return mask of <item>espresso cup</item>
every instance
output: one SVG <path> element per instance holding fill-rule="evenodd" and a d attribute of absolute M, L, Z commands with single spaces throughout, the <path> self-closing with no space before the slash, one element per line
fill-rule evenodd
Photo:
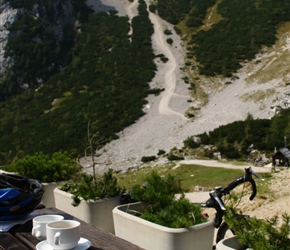
<path fill-rule="evenodd" d="M 59 215 L 41 215 L 43 216 L 38 216 L 33 218 L 33 220 L 32 235 L 38 239 L 39 240 L 45 240 L 46 238 L 46 225 L 51 222 L 63 220 L 64 218 L 63 216 Z"/>
<path fill-rule="evenodd" d="M 73 220 L 60 220 L 62 221 L 57 221 L 48 223 L 46 226 L 46 235 L 47 235 L 46 239 L 53 249 L 62 249 L 60 250 L 68 249 L 72 249 L 76 247 L 77 246 L 80 239 L 80 222 Z"/>

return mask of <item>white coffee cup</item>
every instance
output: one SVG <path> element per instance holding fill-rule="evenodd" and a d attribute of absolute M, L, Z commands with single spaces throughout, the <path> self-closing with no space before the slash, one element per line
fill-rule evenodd
<path fill-rule="evenodd" d="M 61 250 L 74 248 L 77 246 L 80 239 L 80 222 L 73 220 L 60 220 L 62 221 L 57 221 L 48 223 L 46 226 L 46 231 L 47 239 L 46 237 L 47 242 L 51 245 L 53 249 L 63 249 Z"/>
<path fill-rule="evenodd" d="M 42 215 L 40 216 L 34 217 L 33 220 L 32 235 L 38 239 L 41 240 L 45 240 L 46 238 L 46 224 L 47 224 L 54 221 L 59 221 L 64 219 L 64 217 L 60 215 Z"/>

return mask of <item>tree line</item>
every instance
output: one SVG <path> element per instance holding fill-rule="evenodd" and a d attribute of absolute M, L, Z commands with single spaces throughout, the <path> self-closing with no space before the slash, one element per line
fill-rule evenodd
<path fill-rule="evenodd" d="M 219 151 L 223 157 L 233 159 L 246 159 L 249 154 L 249 148 L 252 144 L 254 148 L 267 153 L 273 153 L 275 148 L 278 149 L 284 147 L 285 145 L 285 136 L 289 141 L 290 135 L 290 109 L 285 109 L 271 119 L 254 119 L 250 114 L 245 121 L 238 121 L 225 125 L 219 127 L 207 133 L 203 133 L 196 136 L 189 136 L 184 142 L 184 149 L 195 149 L 205 145 L 214 145 L 215 151 Z M 206 155 L 213 157 L 213 151 L 212 151 Z M 286 146 L 290 144 L 287 140 Z"/>

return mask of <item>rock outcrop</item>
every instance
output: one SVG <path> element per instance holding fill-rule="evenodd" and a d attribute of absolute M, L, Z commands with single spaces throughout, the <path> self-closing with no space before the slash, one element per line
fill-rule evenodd
<path fill-rule="evenodd" d="M 63 40 L 64 28 L 68 25 L 74 25 L 75 19 L 74 9 L 73 7 L 72 0 L 52 0 L 46 5 L 40 5 L 36 0 L 32 9 L 26 9 L 21 6 L 13 9 L 11 2 L 6 0 L 0 0 L 0 73 L 4 73 L 8 66 L 13 62 L 11 58 L 4 58 L 5 48 L 8 40 L 10 35 L 11 35 L 8 29 L 12 23 L 18 20 L 19 17 L 24 13 L 32 16 L 35 18 L 40 18 L 45 25 L 47 27 L 54 31 L 55 36 L 58 41 Z"/>
<path fill-rule="evenodd" d="M 14 9 L 10 7 L 10 4 L 3 0 L 0 0 L 0 73 L 3 73 L 8 66 L 11 60 L 10 59 L 6 59 L 4 58 L 5 48 L 9 36 L 9 32 L 7 28 L 16 20 L 19 14 L 17 14 L 21 11 L 18 9 Z"/>

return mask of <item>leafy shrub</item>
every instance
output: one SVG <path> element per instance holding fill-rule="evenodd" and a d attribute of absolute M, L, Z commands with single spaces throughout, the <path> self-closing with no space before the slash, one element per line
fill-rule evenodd
<path fill-rule="evenodd" d="M 191 149 L 195 148 L 198 148 L 200 146 L 200 142 L 197 142 L 193 136 L 192 136 L 190 137 L 189 137 L 183 141 L 185 147 L 188 148 L 193 148 Z"/>
<path fill-rule="evenodd" d="M 147 203 L 149 205 L 146 211 L 141 216 L 142 219 L 148 220 L 154 223 L 168 227 L 175 228 L 189 227 L 203 222 L 206 220 L 202 216 L 201 207 L 195 204 L 189 203 L 191 202 L 182 195 L 177 201 L 175 198 L 175 194 L 181 191 L 178 183 L 173 176 L 169 174 L 166 179 L 162 179 L 160 175 L 156 171 L 152 171 L 150 175 L 146 179 L 142 186 L 134 186 L 132 190 L 132 198 L 139 201 Z"/>
<path fill-rule="evenodd" d="M 156 158 L 156 156 L 143 156 L 141 159 L 141 160 L 143 163 L 148 162 L 154 161 Z"/>
<path fill-rule="evenodd" d="M 160 58 L 162 62 L 166 63 L 169 59 L 168 58 L 164 56 L 165 57 L 162 57 Z"/>
<path fill-rule="evenodd" d="M 158 153 L 156 154 L 159 155 L 163 155 L 167 152 L 165 150 L 159 149 Z"/>
<path fill-rule="evenodd" d="M 156 5 L 154 4 L 150 4 L 149 7 L 149 11 L 153 13 L 157 12 L 156 11 Z"/>
<path fill-rule="evenodd" d="M 184 157 L 182 156 L 180 156 L 170 153 L 167 158 L 169 161 L 182 160 L 184 160 Z"/>
<path fill-rule="evenodd" d="M 225 217 L 226 221 L 233 230 L 238 237 L 240 243 L 246 246 L 251 249 L 263 249 L 280 250 L 289 249 L 290 240 L 289 235 L 290 237 L 290 216 L 286 214 L 282 214 L 282 223 L 278 224 L 278 217 L 270 218 L 272 219 L 265 220 L 254 218 L 247 218 L 244 220 L 237 220 L 234 215 L 236 211 L 234 208 L 230 207 Z"/>
<path fill-rule="evenodd" d="M 237 149 L 235 149 L 235 147 L 231 145 L 230 145 L 226 147 L 224 146 L 220 146 L 218 147 L 218 151 L 222 152 L 220 153 L 222 154 L 226 157 L 232 159 L 237 159 L 241 157 L 241 155 Z"/>
<path fill-rule="evenodd" d="M 203 155 L 208 158 L 211 159 L 214 157 L 214 153 L 210 150 L 206 150 L 205 148 Z"/>
<path fill-rule="evenodd" d="M 191 17 L 187 19 L 186 24 L 187 27 L 197 27 L 201 25 L 202 25 L 202 20 L 199 18 L 198 18 Z"/>
<path fill-rule="evenodd" d="M 163 88 L 159 89 L 161 88 L 154 88 L 152 89 L 147 90 L 147 94 L 149 95 L 150 94 L 159 95 L 162 91 L 166 90 Z"/>
<path fill-rule="evenodd" d="M 168 38 L 167 40 L 166 38 L 167 43 L 171 45 L 172 45 L 173 41 L 173 39 L 172 38 Z"/>
<path fill-rule="evenodd" d="M 172 31 L 168 29 L 165 29 L 164 32 L 164 34 L 169 35 L 173 34 L 172 33 Z"/>
<path fill-rule="evenodd" d="M 87 201 L 90 200 L 96 200 L 106 198 L 115 197 L 121 194 L 124 190 L 118 186 L 117 179 L 112 169 L 110 169 L 102 175 L 98 175 L 94 180 L 93 175 L 83 172 L 73 180 L 69 182 L 65 183 L 60 186 L 60 190 L 67 192 L 73 195 L 72 199 L 73 199 L 72 206 L 78 206 L 82 199 Z"/>
<path fill-rule="evenodd" d="M 70 179 L 78 172 L 79 168 L 75 160 L 70 157 L 67 152 L 58 152 L 54 153 L 51 157 L 48 155 L 41 152 L 38 152 L 33 155 L 28 155 L 17 161 L 11 165 L 6 168 L 7 171 L 11 170 L 15 171 L 19 174 L 31 178 L 36 179 L 42 182 L 54 182 L 66 180 Z"/>

